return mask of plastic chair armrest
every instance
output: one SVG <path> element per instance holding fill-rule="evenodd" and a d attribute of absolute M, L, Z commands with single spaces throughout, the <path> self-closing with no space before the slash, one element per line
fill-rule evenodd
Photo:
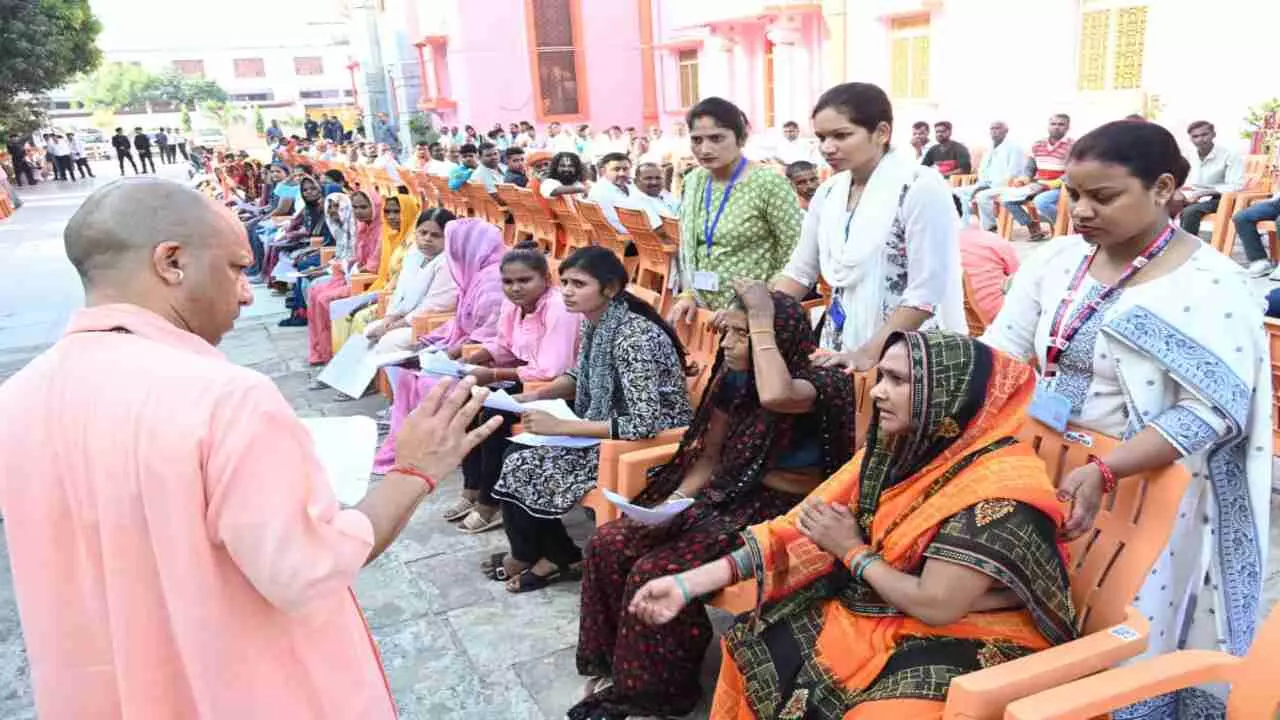
<path fill-rule="evenodd" d="M 1004 714 L 1005 720 L 1068 720 L 1102 715 L 1122 707 L 1180 689 L 1205 684 L 1229 682 L 1233 672 L 1243 660 L 1227 654 L 1212 651 L 1190 650 L 1161 655 L 1142 662 L 1100 673 L 1035 694 L 1010 704 Z"/>
<path fill-rule="evenodd" d="M 947 720 L 995 720 L 1009 703 L 1042 691 L 1107 669 L 1122 661 L 1135 657 L 1147 648 L 1149 625 L 1134 607 L 1127 607 L 1125 621 L 1066 643 L 996 666 L 958 677 L 951 682 L 943 717 Z"/>
<path fill-rule="evenodd" d="M 625 453 L 619 457 L 616 492 L 629 499 L 636 498 L 647 486 L 647 472 L 652 468 L 670 461 L 678 448 L 678 442 Z"/>
<path fill-rule="evenodd" d="M 415 339 L 428 334 L 435 329 L 449 320 L 453 317 L 453 313 L 429 313 L 410 317 L 411 330 Z"/>
<path fill-rule="evenodd" d="M 1237 212 L 1246 208 L 1259 201 L 1269 199 L 1272 193 L 1260 191 L 1243 191 L 1235 193 L 1233 211 Z"/>

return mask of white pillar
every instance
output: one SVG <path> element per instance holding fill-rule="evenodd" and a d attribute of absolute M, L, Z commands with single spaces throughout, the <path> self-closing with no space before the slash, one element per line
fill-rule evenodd
<path fill-rule="evenodd" d="M 705 39 L 699 58 L 699 90 L 702 97 L 714 96 L 727 97 L 732 96 L 732 55 L 735 44 L 729 39 L 719 36 L 712 36 Z"/>
<path fill-rule="evenodd" d="M 797 70 L 797 44 L 799 40 L 799 34 L 795 29 L 777 27 L 769 30 L 765 36 L 773 45 L 773 101 L 775 124 L 779 126 L 788 121 L 802 122 L 807 113 L 804 109 L 798 107 L 800 79 L 807 74 Z"/>

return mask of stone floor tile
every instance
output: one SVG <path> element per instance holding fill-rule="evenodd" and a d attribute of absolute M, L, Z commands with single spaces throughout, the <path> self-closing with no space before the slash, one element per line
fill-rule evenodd
<path fill-rule="evenodd" d="M 408 562 L 406 566 L 409 573 L 423 585 L 432 597 L 432 612 L 444 613 L 495 598 L 495 590 L 501 589 L 501 584 L 486 577 L 480 572 L 479 565 L 491 554 L 483 551 L 473 551 L 445 554 Z"/>
<path fill-rule="evenodd" d="M 544 715 L 549 718 L 562 718 L 569 708 L 580 699 L 587 679 L 577 675 L 574 647 L 569 647 L 550 654 L 515 664 L 513 669 L 524 687 L 528 689 Z"/>
<path fill-rule="evenodd" d="M 455 643 L 447 623 L 438 618 L 428 616 L 374 631 L 392 690 L 403 720 L 479 720 L 483 718 L 522 718 L 530 720 L 542 720 L 542 716 L 532 698 L 508 668 L 500 667 L 487 676 L 482 676 Z"/>
<path fill-rule="evenodd" d="M 558 584 L 541 591 L 516 595 L 503 592 L 508 595 L 451 611 L 446 616 L 464 650 L 481 672 L 490 672 L 509 665 L 537 658 L 575 645 L 579 613 L 579 582 Z"/>
<path fill-rule="evenodd" d="M 371 628 L 378 628 L 396 624 L 437 611 L 432 595 L 398 557 L 384 553 L 373 563 L 366 567 L 357 575 L 353 590 Z"/>

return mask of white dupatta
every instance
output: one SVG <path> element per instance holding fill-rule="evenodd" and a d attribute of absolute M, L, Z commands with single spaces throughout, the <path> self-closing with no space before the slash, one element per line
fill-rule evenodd
<path fill-rule="evenodd" d="M 867 342 L 882 325 L 898 303 L 890 299 L 896 290 L 889 285 L 890 245 L 894 233 L 906 233 L 906 243 L 923 242 L 927 239 L 912 236 L 910 224 L 903 219 L 903 206 L 909 190 L 929 180 L 920 175 L 933 172 L 899 152 L 891 151 L 885 155 L 872 174 L 851 218 L 847 208 L 852 173 L 844 170 L 830 178 L 810 206 L 809 214 L 816 216 L 819 264 L 822 275 L 839 299 L 846 316 L 839 347 L 847 351 L 855 350 Z M 967 334 L 967 325 L 963 313 L 963 291 L 959 279 L 959 251 L 952 217 L 946 226 L 955 246 L 935 259 L 942 264 L 954 264 L 955 283 L 949 282 L 934 310 L 934 315 L 921 329 L 939 328 Z M 835 331 L 830 322 L 824 332 L 823 347 L 829 347 L 826 335 Z"/>

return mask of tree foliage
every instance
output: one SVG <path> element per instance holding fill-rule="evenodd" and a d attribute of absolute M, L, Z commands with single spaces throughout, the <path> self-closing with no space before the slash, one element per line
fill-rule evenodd
<path fill-rule="evenodd" d="M 244 122 L 244 114 L 241 109 L 229 103 L 220 101 L 208 101 L 201 106 L 202 113 L 225 131 L 230 125 Z"/>
<path fill-rule="evenodd" d="M 91 11 L 88 0 L 0 0 L 0 126 L 13 131 L 28 132 L 37 128 L 43 121 L 43 113 L 39 105 L 38 96 L 63 85 L 77 74 L 93 70 L 102 59 L 95 40 L 102 27 Z"/>
<path fill-rule="evenodd" d="M 187 109 L 206 102 L 226 102 L 227 94 L 217 83 L 201 78 L 188 78 L 173 70 L 157 75 L 135 64 L 116 62 L 104 65 L 81 80 L 76 89 L 77 98 L 88 107 L 96 108 L 144 110 L 147 103 L 170 103 Z"/>
<path fill-rule="evenodd" d="M 1262 129 L 1267 114 L 1280 111 L 1280 98 L 1272 98 L 1248 109 L 1247 116 L 1243 119 L 1244 127 L 1240 136 L 1245 139 L 1252 139 L 1255 131 Z"/>
<path fill-rule="evenodd" d="M 264 117 L 260 106 L 255 105 L 253 119 L 255 131 L 260 135 L 265 134 L 266 125 Z"/>

